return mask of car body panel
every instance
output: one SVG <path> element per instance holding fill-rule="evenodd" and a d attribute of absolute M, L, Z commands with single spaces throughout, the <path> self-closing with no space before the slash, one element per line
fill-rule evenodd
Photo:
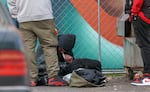
<path fill-rule="evenodd" d="M 27 64 L 27 60 L 23 46 L 23 42 L 20 34 L 18 29 L 17 29 L 13 23 L 12 19 L 8 11 L 3 5 L 0 0 L 0 92 L 30 92 L 29 79 L 28 68 Z"/>

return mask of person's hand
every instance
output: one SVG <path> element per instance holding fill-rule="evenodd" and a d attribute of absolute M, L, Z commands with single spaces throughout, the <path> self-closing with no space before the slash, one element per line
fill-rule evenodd
<path fill-rule="evenodd" d="M 131 21 L 132 23 L 133 17 L 137 16 L 137 14 L 131 13 L 128 19 L 130 23 Z"/>
<path fill-rule="evenodd" d="M 57 36 L 58 35 L 58 31 L 55 27 L 54 32 Z"/>
<path fill-rule="evenodd" d="M 132 23 L 133 16 L 134 15 L 130 15 L 128 19 L 130 23 L 131 21 Z"/>
<path fill-rule="evenodd" d="M 63 52 L 63 57 L 65 61 L 66 62 L 70 64 L 71 62 L 72 64 L 73 58 L 71 55 L 67 54 L 64 54 Z"/>

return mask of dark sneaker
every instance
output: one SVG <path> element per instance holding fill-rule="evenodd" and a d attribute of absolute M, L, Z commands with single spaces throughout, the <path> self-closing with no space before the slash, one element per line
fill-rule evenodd
<path fill-rule="evenodd" d="M 56 77 L 49 78 L 48 81 L 48 85 L 51 86 L 66 86 L 67 84 L 67 82 L 62 79 L 58 76 L 54 76 Z"/>
<path fill-rule="evenodd" d="M 30 86 L 32 87 L 34 87 L 38 84 L 36 82 L 32 81 L 30 81 Z"/>

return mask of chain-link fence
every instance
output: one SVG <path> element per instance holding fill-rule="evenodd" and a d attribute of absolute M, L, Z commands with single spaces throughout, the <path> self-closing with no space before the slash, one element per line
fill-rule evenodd
<path fill-rule="evenodd" d="M 123 69 L 124 59 L 124 57 L 123 52 L 124 54 L 123 45 L 123 38 L 118 36 L 117 33 L 117 28 L 118 30 L 117 24 L 118 18 L 122 15 L 123 11 L 123 4 L 124 0 L 52 0 L 54 14 L 55 18 L 56 26 L 59 31 L 59 34 L 75 34 L 76 36 L 76 42 L 73 51 L 75 58 L 85 58 L 98 59 L 101 61 L 103 70 L 104 69 Z M 2 1 L 6 6 L 6 0 L 1 0 Z"/>
<path fill-rule="evenodd" d="M 85 58 L 98 59 L 100 58 L 102 65 L 103 69 L 123 69 L 124 60 L 123 49 L 123 38 L 118 36 L 117 33 L 117 22 L 118 18 L 122 15 L 123 11 L 123 0 L 52 0 L 53 7 L 56 24 L 57 27 L 59 31 L 59 34 L 75 34 L 77 38 L 76 41 L 75 46 L 73 50 L 75 57 L 76 58 Z M 98 9 L 99 10 L 101 11 L 99 13 Z"/>

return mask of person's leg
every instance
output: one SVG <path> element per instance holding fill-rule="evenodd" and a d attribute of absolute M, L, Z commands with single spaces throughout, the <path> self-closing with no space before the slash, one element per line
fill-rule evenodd
<path fill-rule="evenodd" d="M 22 37 L 23 37 L 23 41 L 25 49 L 25 52 L 27 56 L 29 68 L 31 78 L 31 82 L 32 81 L 36 82 L 38 78 L 38 72 L 36 62 L 35 56 L 35 52 L 34 47 L 35 49 L 36 36 L 32 30 L 31 31 L 32 27 L 31 29 L 32 25 L 33 27 L 32 22 L 27 22 L 25 23 L 21 23 L 20 25 L 20 29 L 19 27 Z"/>
<path fill-rule="evenodd" d="M 141 54 L 143 58 L 144 68 L 144 73 L 149 73 L 150 75 L 150 60 L 149 62 L 150 58 L 150 47 L 142 47 L 141 50 Z M 150 76 L 149 75 L 149 77 L 150 77 Z"/>
<path fill-rule="evenodd" d="M 144 68 L 144 73 L 149 73 L 150 75 L 150 25 L 144 22 L 138 17 L 137 16 L 137 20 L 134 20 L 133 23 L 135 35 L 137 44 L 138 44 L 141 50 L 141 55 L 143 60 Z"/>
<path fill-rule="evenodd" d="M 42 20 L 44 21 L 36 22 L 35 23 L 36 27 L 34 27 L 34 30 L 38 37 L 40 42 L 40 44 L 43 49 L 46 63 L 46 67 L 48 76 L 50 78 L 55 76 L 58 75 L 59 68 L 58 63 L 57 49 L 57 45 L 58 43 L 56 34 L 54 32 L 55 27 L 54 24 L 54 20 Z"/>
<path fill-rule="evenodd" d="M 150 73 L 150 25 L 141 20 L 139 17 L 137 17 L 133 19 L 133 24 L 136 40 L 136 42 L 140 48 L 141 52 L 142 59 L 143 59 L 144 69 L 143 73 L 145 74 L 137 73 L 134 75 L 134 82 L 130 83 L 133 85 L 150 85 L 150 75 L 149 77 Z"/>

